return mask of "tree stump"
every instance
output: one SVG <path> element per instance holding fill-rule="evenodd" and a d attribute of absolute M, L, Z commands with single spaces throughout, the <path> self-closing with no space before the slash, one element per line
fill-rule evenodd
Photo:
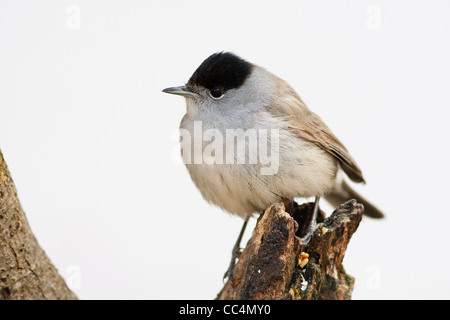
<path fill-rule="evenodd" d="M 308 243 L 303 243 L 301 239 L 305 234 L 308 226 L 304 221 L 309 221 L 315 204 L 309 203 L 299 206 L 295 203 L 288 204 L 286 211 L 283 203 L 277 203 L 270 206 L 260 217 L 251 237 L 242 253 L 235 267 L 233 279 L 226 282 L 222 290 L 216 298 L 220 300 L 296 300 L 351 299 L 354 283 L 354 278 L 345 273 L 342 263 L 346 249 L 351 237 L 358 227 L 364 211 L 363 206 L 354 200 L 350 200 L 337 208 L 326 220 L 322 211 L 319 216 L 316 227 Z"/>
<path fill-rule="evenodd" d="M 68 287 L 38 243 L 31 230 L 22 208 L 20 204 L 14 184 L 0 150 L 0 286 L 1 290 L 0 295 L 0 300 L 61 299 L 76 299 L 76 297 Z"/>

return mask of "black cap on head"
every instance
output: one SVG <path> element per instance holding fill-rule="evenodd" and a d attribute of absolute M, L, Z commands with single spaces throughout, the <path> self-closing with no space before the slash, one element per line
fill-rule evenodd
<path fill-rule="evenodd" d="M 220 88 L 225 91 L 230 89 L 239 88 L 245 81 L 251 73 L 253 65 L 234 54 L 229 52 L 218 52 L 220 53 L 215 53 L 208 57 L 196 70 L 188 81 L 188 85 L 202 86 L 210 90 L 216 88 Z"/>

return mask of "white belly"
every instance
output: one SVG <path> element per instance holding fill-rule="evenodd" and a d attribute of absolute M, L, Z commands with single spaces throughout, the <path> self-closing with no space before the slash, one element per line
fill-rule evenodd
<path fill-rule="evenodd" d="M 222 208 L 230 213 L 245 217 L 254 213 L 263 211 L 271 204 L 285 198 L 290 199 L 297 197 L 322 196 L 334 187 L 338 167 L 335 159 L 330 155 L 318 147 L 296 136 L 285 128 L 287 127 L 284 121 L 270 117 L 266 117 L 252 123 L 259 123 L 258 129 L 277 129 L 279 145 L 277 157 L 278 165 L 275 174 L 261 174 L 261 169 L 271 167 L 266 163 L 261 163 L 259 159 L 250 161 L 250 155 L 258 154 L 253 143 L 246 143 L 244 164 L 225 162 L 227 153 L 224 147 L 222 159 L 211 159 L 210 154 L 204 152 L 210 142 L 203 142 L 200 148 L 191 147 L 191 163 L 186 165 L 192 179 L 206 200 Z M 194 137 L 194 125 L 185 118 L 181 127 L 188 130 Z M 193 162 L 196 157 L 203 160 L 199 165 Z M 223 135 L 226 142 L 226 131 L 219 129 Z M 203 133 L 207 130 L 207 125 L 204 124 Z M 270 131 L 267 131 L 270 138 Z"/>

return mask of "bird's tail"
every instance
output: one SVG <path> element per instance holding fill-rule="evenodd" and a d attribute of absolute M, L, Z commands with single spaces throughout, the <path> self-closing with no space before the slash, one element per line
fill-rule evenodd
<path fill-rule="evenodd" d="M 325 200 L 327 200 L 333 207 L 337 207 L 341 204 L 351 199 L 355 199 L 359 203 L 363 204 L 364 208 L 364 214 L 369 217 L 379 219 L 384 217 L 384 215 L 381 211 L 351 188 L 345 181 L 343 178 L 337 186 L 333 191 L 324 196 Z"/>

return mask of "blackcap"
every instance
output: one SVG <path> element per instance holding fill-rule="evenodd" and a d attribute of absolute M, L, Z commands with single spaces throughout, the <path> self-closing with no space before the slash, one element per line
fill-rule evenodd
<path fill-rule="evenodd" d="M 197 68 L 185 86 L 166 88 L 164 92 L 186 97 L 187 111 L 180 124 L 182 152 L 183 159 L 193 181 L 207 201 L 246 219 L 254 213 L 263 211 L 272 203 L 289 200 L 295 197 L 316 197 L 316 212 L 319 198 L 324 197 L 331 205 L 336 206 L 352 198 L 363 204 L 365 215 L 374 218 L 383 218 L 381 211 L 353 190 L 345 180 L 343 172 L 355 183 L 365 182 L 361 170 L 346 148 L 318 116 L 309 109 L 290 85 L 265 69 L 228 52 L 218 52 L 209 57 Z"/>

